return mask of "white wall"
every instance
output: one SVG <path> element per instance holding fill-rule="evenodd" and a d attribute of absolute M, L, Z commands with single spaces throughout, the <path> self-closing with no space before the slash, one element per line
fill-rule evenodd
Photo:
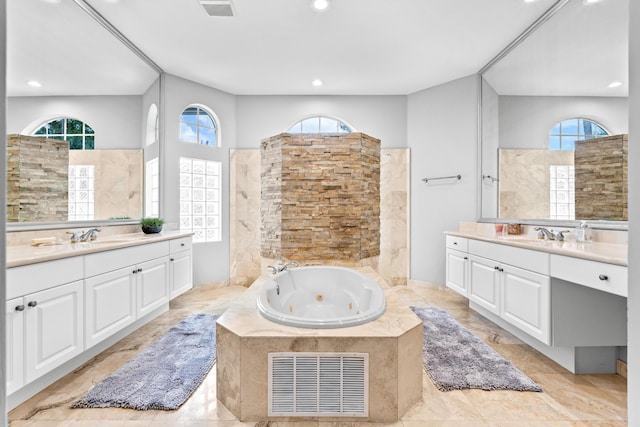
<path fill-rule="evenodd" d="M 477 142 L 478 78 L 473 75 L 409 95 L 407 129 L 408 145 L 411 151 L 410 199 L 411 209 L 411 265 L 410 278 L 440 283 L 445 282 L 445 230 L 458 230 L 458 221 L 475 221 L 477 217 L 477 189 L 479 173 L 477 169 Z M 461 174 L 462 180 L 444 180 L 425 183 L 420 180 L 425 177 L 447 176 Z"/>
<path fill-rule="evenodd" d="M 533 148 L 548 149 L 548 134 L 550 129 L 559 122 L 568 118 L 581 117 L 593 120 L 601 124 L 612 134 L 628 133 L 628 99 L 621 97 L 540 97 L 518 96 L 499 96 L 499 134 L 500 148 Z"/>
<path fill-rule="evenodd" d="M 629 104 L 629 224 L 629 283 L 628 306 L 628 355 L 629 365 L 627 386 L 628 390 L 628 426 L 640 426 L 640 372 L 640 367 L 636 365 L 640 362 L 640 196 L 640 119 L 640 64 L 640 2 L 630 1 L 630 40 L 629 50 L 630 54 L 629 85 L 630 89 Z"/>
<path fill-rule="evenodd" d="M 5 333 L 6 329 L 6 316 L 2 315 L 0 321 L 0 346 L 3 350 L 0 353 L 0 427 L 7 426 L 6 407 L 6 355 L 4 350 L 6 347 Z M 6 206 L 4 202 L 0 206 L 0 242 L 0 301 L 6 301 L 6 235 L 5 231 L 6 227 Z M 2 100 L 0 106 L 0 135 L 6 135 L 6 54 L 0 55 L 0 100 Z M 6 1 L 0 4 L 0 51 L 6 52 Z M 0 151 L 0 172 L 2 176 L 6 176 L 6 144 L 2 144 Z M 3 178 L 0 182 L 0 200 L 6 200 L 6 183 Z"/>
<path fill-rule="evenodd" d="M 30 133 L 39 125 L 54 118 L 66 116 L 78 119 L 90 125 L 96 133 L 95 144 L 95 149 L 140 149 L 142 136 L 140 123 L 144 122 L 142 114 L 142 95 L 125 95 L 118 96 L 16 97 L 8 97 L 7 133 L 11 134 Z"/>
<path fill-rule="evenodd" d="M 230 268 L 229 263 L 229 150 L 235 148 L 236 140 L 236 101 L 233 95 L 171 75 L 165 75 L 163 79 L 163 110 L 161 117 L 163 151 L 161 155 L 161 186 L 162 190 L 161 215 L 167 222 L 167 227 L 177 227 L 179 219 L 179 157 L 191 157 L 222 162 L 222 205 L 221 210 L 222 242 L 200 243 L 194 244 L 193 252 L 194 280 L 196 285 L 228 280 Z M 214 112 L 218 119 L 221 147 L 217 148 L 190 143 L 179 142 L 180 116 L 184 109 L 191 104 L 198 104 L 206 106 Z M 245 126 L 251 126 L 250 122 Z"/>
<path fill-rule="evenodd" d="M 480 175 L 487 175 L 497 179 L 499 175 L 498 157 L 499 139 L 499 96 L 487 81 L 483 77 L 482 82 L 482 142 L 482 151 Z M 482 203 L 481 210 L 481 218 L 494 218 L 498 217 L 498 182 L 488 178 L 481 180 Z"/>
<path fill-rule="evenodd" d="M 321 115 L 331 116 L 345 121 L 358 131 L 380 139 L 383 148 L 406 148 L 406 96 L 237 96 L 237 148 L 258 148 L 262 139 L 284 132 L 292 125 L 303 118 Z"/>

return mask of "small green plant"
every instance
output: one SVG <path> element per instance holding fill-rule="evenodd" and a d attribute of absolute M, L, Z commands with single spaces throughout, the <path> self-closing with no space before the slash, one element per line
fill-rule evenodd
<path fill-rule="evenodd" d="M 143 227 L 148 227 L 161 226 L 163 225 L 165 221 L 160 218 L 156 218 L 150 217 L 148 218 L 142 218 L 140 221 L 140 225 Z"/>

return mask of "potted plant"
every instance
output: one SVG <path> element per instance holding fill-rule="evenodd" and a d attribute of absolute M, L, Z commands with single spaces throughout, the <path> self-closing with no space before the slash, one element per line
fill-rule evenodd
<path fill-rule="evenodd" d="M 140 222 L 141 227 L 143 232 L 146 234 L 158 233 L 162 231 L 164 220 L 160 218 L 153 218 L 142 218 Z"/>

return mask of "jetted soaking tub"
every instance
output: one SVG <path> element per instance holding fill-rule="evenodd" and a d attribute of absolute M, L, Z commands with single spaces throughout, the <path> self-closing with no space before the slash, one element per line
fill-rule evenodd
<path fill-rule="evenodd" d="M 262 316 L 274 322 L 297 327 L 310 328 L 338 328 L 359 325 L 373 320 L 384 314 L 386 302 L 383 290 L 373 279 L 355 270 L 349 268 L 329 266 L 314 266 L 288 269 L 275 275 L 262 286 L 257 301 L 257 307 Z"/>

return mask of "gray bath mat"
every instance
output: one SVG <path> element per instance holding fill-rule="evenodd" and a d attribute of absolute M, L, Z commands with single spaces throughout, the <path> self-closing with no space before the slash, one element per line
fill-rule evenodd
<path fill-rule="evenodd" d="M 152 409 L 171 410 L 179 408 L 201 383 L 215 362 L 216 358 L 216 335 L 215 324 L 219 315 L 196 314 L 186 318 L 111 375 L 88 391 L 83 397 L 71 406 L 75 408 L 94 408 L 115 407 L 142 410 Z"/>
<path fill-rule="evenodd" d="M 492 390 L 542 391 L 541 387 L 534 382 L 482 341 L 461 325 L 447 313 L 443 310 L 433 307 L 410 307 L 423 322 L 423 360 L 424 368 L 439 390 L 444 391 L 473 388 L 477 389 Z"/>

